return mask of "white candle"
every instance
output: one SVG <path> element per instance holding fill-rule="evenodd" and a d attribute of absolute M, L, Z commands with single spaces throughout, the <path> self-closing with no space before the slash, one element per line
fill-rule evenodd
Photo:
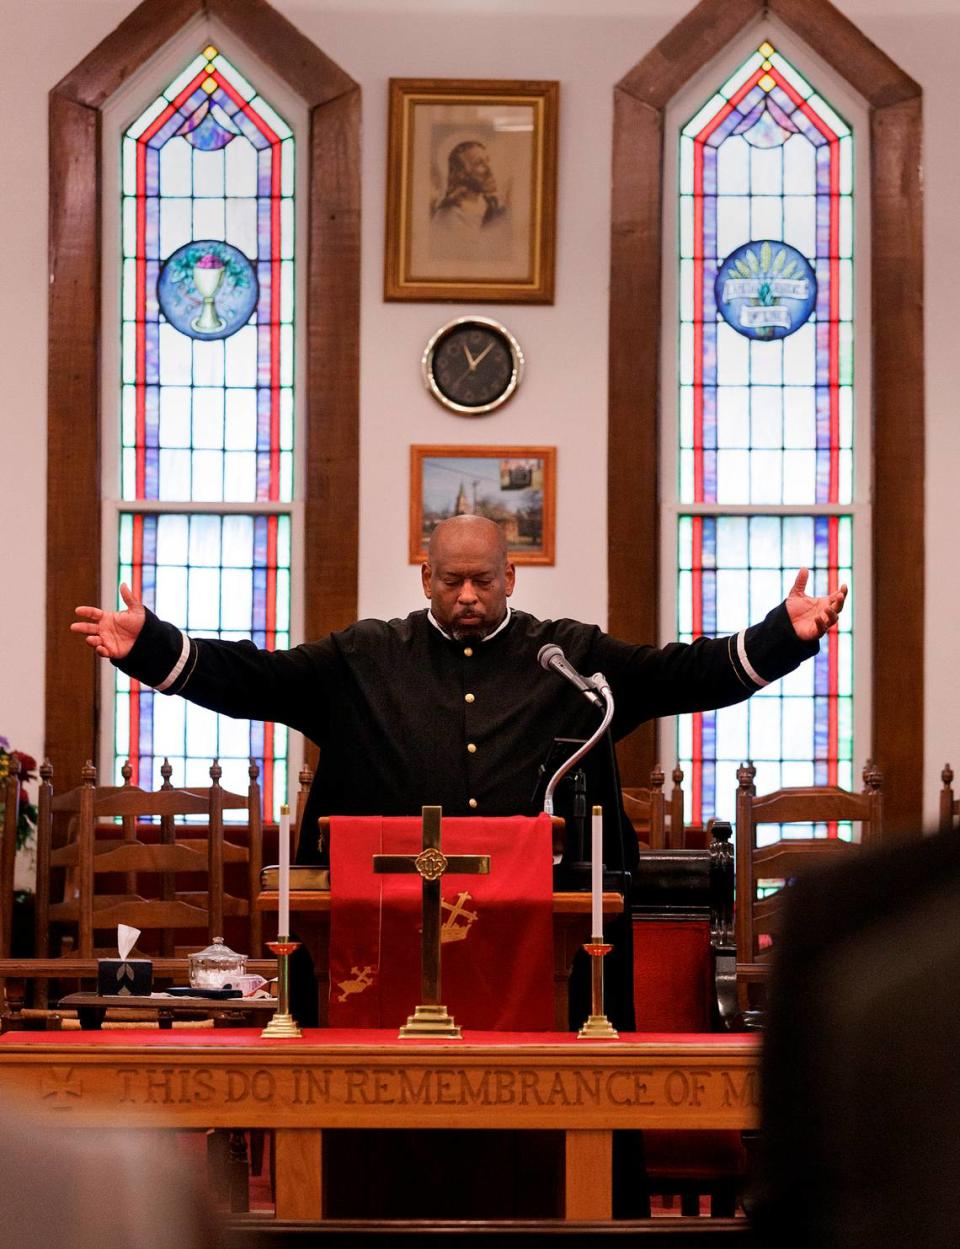
<path fill-rule="evenodd" d="M 601 940 L 603 931 L 602 906 L 603 871 L 603 831 L 602 806 L 595 805 L 592 809 L 592 925 L 591 939 Z"/>
<path fill-rule="evenodd" d="M 282 804 L 279 825 L 279 888 L 278 911 L 278 938 L 286 940 L 290 935 L 289 913 L 290 899 L 290 820 L 289 805 Z"/>

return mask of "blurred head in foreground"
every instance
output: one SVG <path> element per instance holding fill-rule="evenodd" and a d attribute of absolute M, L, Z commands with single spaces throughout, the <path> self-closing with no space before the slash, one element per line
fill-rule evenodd
<path fill-rule="evenodd" d="M 57 1129 L 39 1125 L 0 1097 L 0 1243 L 11 1249 L 212 1249 L 216 1242 L 212 1220 L 183 1162 L 177 1156 L 174 1134 L 84 1127 L 71 1129 L 66 1121 Z"/>
<path fill-rule="evenodd" d="M 920 840 L 807 875 L 788 891 L 779 958 L 772 979 L 764 1058 L 761 1183 L 754 1218 L 765 1244 L 782 1249 L 955 1249 L 960 1243 L 960 832 Z"/>

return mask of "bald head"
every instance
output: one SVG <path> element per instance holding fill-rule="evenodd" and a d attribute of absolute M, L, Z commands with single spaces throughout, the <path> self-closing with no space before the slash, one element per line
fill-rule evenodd
<path fill-rule="evenodd" d="M 439 523 L 431 535 L 427 560 L 421 568 L 424 593 L 430 601 L 434 617 L 443 629 L 458 639 L 481 638 L 494 630 L 504 618 L 507 598 L 512 594 L 515 580 L 514 565 L 509 561 L 506 538 L 502 528 L 488 518 L 474 515 L 450 517 Z"/>
<path fill-rule="evenodd" d="M 506 537 L 503 528 L 487 517 L 476 515 L 458 515 L 441 521 L 434 529 L 429 542 L 428 561 L 432 563 L 453 552 L 460 553 L 468 550 L 477 554 L 485 553 L 491 558 L 498 558 L 506 565 L 508 552 Z"/>

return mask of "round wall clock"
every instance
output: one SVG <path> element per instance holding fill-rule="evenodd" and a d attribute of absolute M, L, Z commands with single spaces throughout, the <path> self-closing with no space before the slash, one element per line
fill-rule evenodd
<path fill-rule="evenodd" d="M 477 416 L 493 411 L 513 395 L 522 377 L 524 358 L 519 344 L 505 327 L 492 319 L 480 317 L 463 317 L 450 322 L 439 329 L 426 345 L 421 362 L 423 379 L 430 393 L 448 409 L 462 415 Z"/>

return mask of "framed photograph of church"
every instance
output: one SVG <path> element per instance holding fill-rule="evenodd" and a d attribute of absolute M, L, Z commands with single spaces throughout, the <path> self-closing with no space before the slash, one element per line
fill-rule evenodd
<path fill-rule="evenodd" d="M 553 303 L 554 294 L 558 83 L 553 81 L 390 79 L 384 297 L 388 300 Z"/>
<path fill-rule="evenodd" d="M 510 558 L 515 564 L 552 565 L 555 561 L 555 518 L 556 448 L 540 446 L 485 446 L 415 445 L 411 447 L 409 559 L 412 564 L 424 561 L 431 533 L 440 521 L 459 514 L 484 515 L 504 527 Z"/>

